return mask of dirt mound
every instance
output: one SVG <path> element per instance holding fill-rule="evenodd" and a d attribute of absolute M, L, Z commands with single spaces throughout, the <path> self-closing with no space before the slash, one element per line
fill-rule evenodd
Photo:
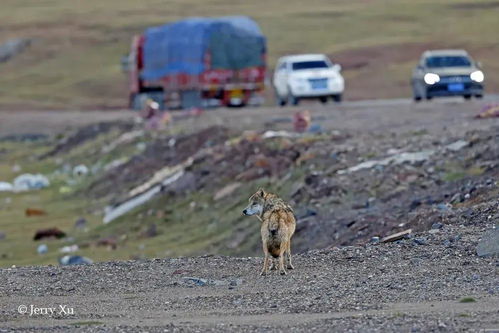
<path fill-rule="evenodd" d="M 110 193 L 114 193 L 115 197 L 131 188 L 140 184 L 145 181 L 161 168 L 168 166 L 174 166 L 184 162 L 195 154 L 203 149 L 222 144 L 230 137 L 230 130 L 221 126 L 213 126 L 196 133 L 184 135 L 160 137 L 149 144 L 143 152 L 132 157 L 129 161 L 110 171 L 105 173 L 89 186 L 88 191 L 91 196 L 98 197 L 106 196 Z"/>

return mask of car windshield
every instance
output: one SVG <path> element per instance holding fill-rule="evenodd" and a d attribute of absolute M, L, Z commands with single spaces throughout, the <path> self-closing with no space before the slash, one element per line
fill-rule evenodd
<path fill-rule="evenodd" d="M 471 62 L 469 58 L 465 56 L 435 56 L 427 58 L 426 62 L 426 66 L 431 68 L 440 67 L 467 67 L 471 66 Z"/>
<path fill-rule="evenodd" d="M 319 60 L 315 61 L 308 61 L 296 62 L 292 63 L 292 68 L 294 71 L 299 70 L 314 69 L 329 68 L 329 66 L 327 62 L 323 60 Z"/>

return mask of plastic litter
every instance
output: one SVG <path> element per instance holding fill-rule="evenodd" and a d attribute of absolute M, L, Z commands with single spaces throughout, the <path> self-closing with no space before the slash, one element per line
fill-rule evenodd
<path fill-rule="evenodd" d="M 10 192 L 14 190 L 14 186 L 10 183 L 6 182 L 0 182 L 0 192 Z"/>
<path fill-rule="evenodd" d="M 30 190 L 46 188 L 50 185 L 48 178 L 40 174 L 22 174 L 14 179 L 13 185 L 14 187 L 14 191 L 26 191 Z"/>
<path fill-rule="evenodd" d="M 73 175 L 75 176 L 79 176 L 79 177 L 87 175 L 89 172 L 89 171 L 88 167 L 82 164 L 78 165 L 73 168 Z"/>
<path fill-rule="evenodd" d="M 44 254 L 48 252 L 48 248 L 46 244 L 40 244 L 37 248 L 37 253 L 40 254 Z"/>
<path fill-rule="evenodd" d="M 59 259 L 59 261 L 60 265 L 64 266 L 71 265 L 78 265 L 93 264 L 92 260 L 86 257 L 74 255 L 66 255 Z"/>

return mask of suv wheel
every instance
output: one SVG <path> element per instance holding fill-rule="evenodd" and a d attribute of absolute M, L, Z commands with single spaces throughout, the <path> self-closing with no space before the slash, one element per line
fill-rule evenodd
<path fill-rule="evenodd" d="M 299 104 L 299 99 L 296 97 L 289 91 L 288 95 L 288 99 L 287 103 L 290 105 L 291 105 L 295 106 Z"/>
<path fill-rule="evenodd" d="M 333 95 L 332 98 L 334 102 L 339 103 L 342 101 L 342 94 L 335 94 L 337 95 Z"/>
<path fill-rule="evenodd" d="M 327 97 L 325 96 L 320 97 L 319 99 L 322 104 L 326 104 L 327 102 Z"/>

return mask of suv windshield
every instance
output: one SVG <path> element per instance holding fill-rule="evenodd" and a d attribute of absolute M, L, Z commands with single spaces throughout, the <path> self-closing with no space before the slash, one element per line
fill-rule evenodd
<path fill-rule="evenodd" d="M 464 56 L 435 56 L 427 58 L 426 62 L 426 66 L 431 68 L 440 67 L 467 67 L 471 66 L 471 62 L 469 58 Z"/>
<path fill-rule="evenodd" d="M 329 66 L 326 61 L 320 60 L 316 61 L 310 61 L 296 62 L 292 63 L 292 70 L 297 71 L 295 70 L 315 69 L 325 68 L 329 68 Z"/>

